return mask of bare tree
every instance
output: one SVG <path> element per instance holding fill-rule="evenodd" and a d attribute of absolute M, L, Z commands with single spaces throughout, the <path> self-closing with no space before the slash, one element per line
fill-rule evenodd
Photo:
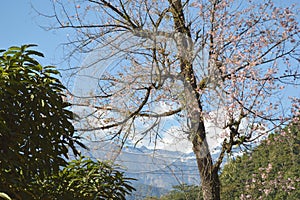
<path fill-rule="evenodd" d="M 54 17 L 58 24 L 57 28 L 75 30 L 67 46 L 73 56 L 79 53 L 90 53 L 90 63 L 72 71 L 77 74 L 87 69 L 102 68 L 96 73 L 80 73 L 84 80 L 96 80 L 97 89 L 90 94 L 74 95 L 76 108 L 83 107 L 81 118 L 83 125 L 76 130 L 81 132 L 104 130 L 105 138 L 120 141 L 122 145 L 130 138 L 137 142 L 146 138 L 156 142 L 162 133 L 161 125 L 165 118 L 177 119 L 180 125 L 182 134 L 191 141 L 196 157 L 201 180 L 204 199 L 220 199 L 220 183 L 218 173 L 225 154 L 230 153 L 235 145 L 246 147 L 262 136 L 282 125 L 298 113 L 297 109 L 293 114 L 289 109 L 289 104 L 280 100 L 286 101 L 284 86 L 297 85 L 299 78 L 299 31 L 296 7 L 279 8 L 270 1 L 266 1 L 202 0 L 81 0 L 67 1 L 53 0 Z M 206 119 L 223 128 L 222 149 L 217 161 L 212 159 L 207 134 Z M 294 105 L 299 105 L 299 99 L 294 98 Z M 162 108 L 161 103 L 167 106 Z"/>

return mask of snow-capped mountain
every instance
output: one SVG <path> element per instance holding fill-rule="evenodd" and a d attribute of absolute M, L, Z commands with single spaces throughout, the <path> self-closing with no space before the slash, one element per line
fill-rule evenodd
<path fill-rule="evenodd" d="M 121 150 L 117 145 L 110 143 L 90 143 L 86 145 L 91 149 L 82 153 L 96 159 L 107 160 L 114 160 L 115 164 L 122 165 L 127 177 L 138 179 L 132 183 L 137 190 L 134 195 L 140 198 L 129 198 L 132 199 L 144 199 L 140 196 L 158 196 L 172 189 L 172 187 L 180 184 L 199 185 L 200 181 L 195 157 L 193 153 L 185 153 L 177 151 L 171 151 L 159 149 L 153 150 L 149 149 L 144 146 L 137 148 L 129 146 L 130 147 L 125 147 Z M 216 160 L 218 153 L 216 150 L 212 157 Z"/>

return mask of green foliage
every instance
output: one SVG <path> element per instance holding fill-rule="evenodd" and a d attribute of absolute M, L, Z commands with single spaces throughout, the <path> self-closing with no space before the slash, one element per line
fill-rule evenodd
<path fill-rule="evenodd" d="M 77 152 L 75 146 L 77 144 L 82 145 L 74 134 L 74 128 L 70 120 L 72 119 L 72 112 L 67 109 L 68 104 L 63 101 L 63 93 L 64 87 L 56 77 L 59 72 L 52 66 L 42 67 L 34 57 L 44 56 L 41 52 L 30 49 L 36 45 L 25 45 L 20 47 L 11 47 L 6 51 L 1 49 L 0 62 L 0 155 L 0 191 L 27 199 L 32 199 L 34 195 L 32 189 L 31 183 L 37 178 L 42 179 L 59 171 L 60 167 L 67 165 L 65 159 L 68 155 L 68 150 L 70 146 L 76 156 Z"/>
<path fill-rule="evenodd" d="M 72 160 L 64 169 L 59 172 L 59 174 L 48 178 L 48 179 L 41 182 L 38 182 L 35 184 L 40 186 L 44 192 L 40 198 L 43 199 L 47 198 L 50 199 L 59 199 L 69 200 L 78 199 L 89 200 L 98 199 L 113 200 L 117 199 L 121 200 L 125 200 L 125 195 L 129 194 L 135 189 L 130 185 L 130 181 L 135 180 L 133 179 L 124 177 L 124 174 L 118 170 L 115 170 L 116 166 L 113 166 L 108 163 L 99 161 L 94 161 L 89 158 L 81 157 L 77 160 Z"/>
<path fill-rule="evenodd" d="M 42 67 L 34 57 L 44 56 L 41 53 L 30 49 L 33 45 L 26 45 L 19 47 L 11 47 L 7 51 L 1 50 L 0 63 L 0 165 L 0 193 L 4 197 L 8 194 L 16 199 L 82 199 L 86 200 L 93 199 L 125 199 L 125 195 L 134 190 L 129 181 L 133 179 L 123 177 L 123 173 L 117 170 L 110 164 L 81 157 L 68 163 L 64 160 L 68 157 L 68 149 L 71 148 L 75 156 L 79 154 L 76 149 L 76 145 L 85 146 L 79 142 L 80 138 L 74 135 L 74 128 L 71 122 L 73 114 L 66 108 L 70 105 L 63 101 L 63 92 L 65 88 L 56 77 L 59 73 L 54 67 L 50 66 Z"/>
<path fill-rule="evenodd" d="M 269 138 L 260 145 L 250 154 L 246 154 L 229 163 L 225 166 L 221 176 L 222 188 L 222 195 L 223 199 L 268 199 L 272 200 L 275 199 L 297 199 L 300 195 L 300 131 L 299 124 L 295 124 L 289 126 L 279 134 L 273 134 L 269 136 Z"/>

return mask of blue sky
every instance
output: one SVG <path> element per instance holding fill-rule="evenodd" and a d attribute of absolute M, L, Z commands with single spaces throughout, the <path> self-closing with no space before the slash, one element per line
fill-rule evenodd
<path fill-rule="evenodd" d="M 1 29 L 0 36 L 0 49 L 6 49 L 10 47 L 15 45 L 19 46 L 25 44 L 33 43 L 39 45 L 36 49 L 44 53 L 45 57 L 46 58 L 38 60 L 44 65 L 56 65 L 61 59 L 61 49 L 59 45 L 66 40 L 66 34 L 60 31 L 49 31 L 43 30 L 40 26 L 42 22 L 40 17 L 37 12 L 32 9 L 33 4 L 38 10 L 52 12 L 51 1 L 49 0 L 2 0 L 0 8 Z M 46 26 L 48 25 L 44 24 Z"/>

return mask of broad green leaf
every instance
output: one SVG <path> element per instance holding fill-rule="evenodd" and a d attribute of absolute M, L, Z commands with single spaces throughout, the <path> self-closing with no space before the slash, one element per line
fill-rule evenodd
<path fill-rule="evenodd" d="M 26 54 L 29 55 L 35 55 L 40 57 L 44 57 L 44 54 L 40 52 L 33 50 L 26 50 Z"/>

